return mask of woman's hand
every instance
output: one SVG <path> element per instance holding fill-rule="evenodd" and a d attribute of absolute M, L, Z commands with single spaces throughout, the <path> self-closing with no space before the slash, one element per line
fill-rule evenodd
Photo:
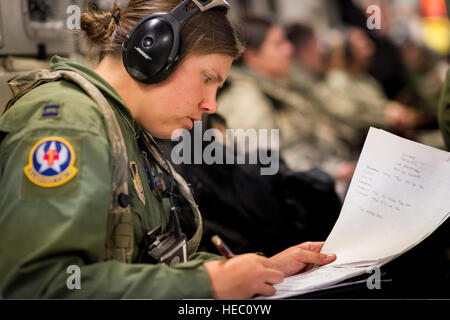
<path fill-rule="evenodd" d="M 283 273 L 275 268 L 270 259 L 253 254 L 246 254 L 248 255 L 237 256 L 231 259 L 224 261 L 211 261 L 204 263 L 210 278 L 213 294 L 216 299 L 246 299 L 251 298 L 256 295 L 269 296 L 275 295 L 276 291 L 273 285 L 283 282 L 284 277 Z"/>
<path fill-rule="evenodd" d="M 272 266 L 283 273 L 285 277 L 291 276 L 303 271 L 307 271 L 311 269 L 314 264 L 321 265 L 325 265 L 331 263 L 336 259 L 336 255 L 331 255 L 319 254 L 325 242 L 307 242 L 296 246 L 292 247 L 270 258 L 270 259 L 273 264 Z"/>

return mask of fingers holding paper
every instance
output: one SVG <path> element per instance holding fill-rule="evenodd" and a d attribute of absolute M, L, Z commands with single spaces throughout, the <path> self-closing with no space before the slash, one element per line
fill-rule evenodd
<path fill-rule="evenodd" d="M 272 262 L 267 258 L 252 254 L 238 256 L 224 261 L 209 261 L 204 264 L 209 276 L 214 297 L 217 299 L 249 299 L 256 295 L 267 296 L 273 296 L 276 292 L 274 285 L 282 282 L 284 278 L 284 274 L 272 266 Z"/>
<path fill-rule="evenodd" d="M 313 264 L 324 265 L 331 263 L 336 259 L 336 255 L 330 254 L 332 255 L 321 254 L 320 251 L 322 249 L 324 242 L 307 242 L 290 248 L 270 258 L 274 268 L 282 272 L 286 277 L 294 275 L 300 272 L 303 272 L 311 268 Z"/>

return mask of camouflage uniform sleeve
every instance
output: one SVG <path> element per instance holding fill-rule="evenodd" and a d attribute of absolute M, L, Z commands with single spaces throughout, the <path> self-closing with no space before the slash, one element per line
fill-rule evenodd
<path fill-rule="evenodd" d="M 358 129 L 365 128 L 369 126 L 386 127 L 385 115 L 384 114 L 388 101 L 377 82 L 368 76 L 360 79 L 362 81 L 357 81 L 342 71 L 335 70 L 328 73 L 324 88 L 317 89 L 323 94 L 327 90 L 329 102 L 326 105 L 328 111 L 338 119 L 354 126 Z"/>
<path fill-rule="evenodd" d="M 256 85 L 248 81 L 237 81 L 232 83 L 231 87 L 220 96 L 218 100 L 218 113 L 222 115 L 226 120 L 227 124 L 230 129 L 241 129 L 245 130 L 252 129 L 270 129 L 275 128 L 275 124 L 273 120 L 273 108 L 271 103 L 258 88 Z"/>
<path fill-rule="evenodd" d="M 447 78 L 444 86 L 439 104 L 438 116 L 439 122 L 440 127 L 446 143 L 447 149 L 450 150 L 450 70 L 447 74 Z"/>
<path fill-rule="evenodd" d="M 113 261 L 107 262 L 101 261 L 105 243 L 108 206 L 111 189 L 111 168 L 110 151 L 101 117 L 94 109 L 85 106 L 93 104 L 88 98 L 84 99 L 63 90 L 66 95 L 56 102 L 60 104 L 60 114 L 43 118 L 41 105 L 55 105 L 54 101 L 46 99 L 46 95 L 58 88 L 48 85 L 47 90 L 37 90 L 12 108 L 0 121 L 0 131 L 8 133 L 0 144 L 0 225 L 0 288 L 4 298 L 148 298 L 161 299 L 184 298 L 212 298 L 209 279 L 202 259 L 195 259 L 172 269 L 164 265 L 125 264 Z M 41 179 L 40 175 L 54 171 L 66 173 L 69 166 L 74 176 L 63 175 L 61 185 L 54 187 L 45 187 L 54 182 L 60 178 Z M 72 113 L 70 109 L 83 107 L 84 114 Z M 36 170 L 28 177 L 25 173 L 27 167 Z M 38 111 L 34 111 L 27 107 L 32 102 Z M 71 156 L 75 159 L 73 164 L 66 166 Z M 25 119 L 30 119 L 27 125 L 19 126 Z"/>

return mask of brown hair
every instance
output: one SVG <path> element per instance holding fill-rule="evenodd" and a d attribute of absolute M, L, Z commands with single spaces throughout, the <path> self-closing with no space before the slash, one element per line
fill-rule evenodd
<path fill-rule="evenodd" d="M 295 52 L 297 54 L 302 51 L 309 41 L 315 37 L 315 32 L 310 26 L 299 23 L 295 23 L 290 25 L 286 28 L 287 32 L 287 37 L 294 46 Z"/>
<path fill-rule="evenodd" d="M 252 16 L 247 16 L 242 19 L 244 21 L 240 27 L 240 32 L 242 35 L 242 37 L 245 42 L 247 49 L 252 49 L 256 51 L 260 50 L 266 39 L 268 33 L 271 28 L 277 24 L 273 21 L 267 18 Z"/>
<path fill-rule="evenodd" d="M 98 46 L 100 60 L 107 55 L 120 56 L 122 51 L 122 44 L 128 35 L 141 19 L 150 14 L 162 12 L 169 12 L 179 4 L 182 0 L 130 0 L 126 8 L 122 10 L 118 4 L 114 3 L 112 12 L 99 12 L 92 8 L 88 8 L 87 12 L 81 16 L 81 27 L 85 32 L 92 44 Z M 239 57 L 243 51 L 243 47 L 234 29 L 225 14 L 220 10 L 210 10 L 202 13 L 198 13 L 192 17 L 183 25 L 182 32 L 182 39 L 184 44 L 182 58 L 190 54 L 225 54 L 235 59 Z M 187 8 L 192 8 L 195 4 L 191 2 Z"/>

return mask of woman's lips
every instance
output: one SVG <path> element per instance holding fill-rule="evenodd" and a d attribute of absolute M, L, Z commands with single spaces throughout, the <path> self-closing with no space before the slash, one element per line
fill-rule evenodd
<path fill-rule="evenodd" d="M 193 129 L 195 121 L 196 122 L 201 121 L 201 119 L 196 119 L 188 117 L 187 118 L 189 123 L 188 127 L 189 125 L 189 129 L 187 130 L 191 130 Z"/>

